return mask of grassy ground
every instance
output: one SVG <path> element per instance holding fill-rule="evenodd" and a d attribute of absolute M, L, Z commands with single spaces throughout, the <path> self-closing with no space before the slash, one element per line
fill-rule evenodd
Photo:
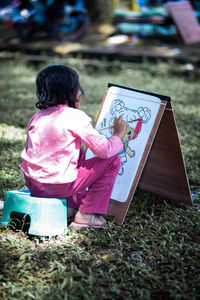
<path fill-rule="evenodd" d="M 138 189 L 135 194 L 125 222 L 122 227 L 115 225 L 110 218 L 105 228 L 98 230 L 86 229 L 76 233 L 69 230 L 66 235 L 49 239 L 30 238 L 23 231 L 18 229 L 21 225 L 15 226 L 11 224 L 7 230 L 0 228 L 0 299 L 7 299 L 148 299 L 200 299 L 200 218 L 198 205 L 200 204 L 200 178 L 199 139 L 200 116 L 199 101 L 200 96 L 199 85 L 199 70 L 169 64 L 151 65 L 147 63 L 140 65 L 124 65 L 116 62 L 112 67 L 103 62 L 95 62 L 85 66 L 81 61 L 69 60 L 68 64 L 77 69 L 86 94 L 81 107 L 95 120 L 108 82 L 129 86 L 171 96 L 180 136 L 194 202 L 194 208 L 187 207 Z M 1 185 L 0 196 L 2 201 L 7 190 L 26 188 L 22 174 L 18 166 L 20 162 L 20 155 L 25 143 L 25 130 L 28 120 L 36 110 L 34 106 L 36 100 L 34 83 L 36 74 L 44 65 L 33 66 L 22 61 L 9 61 L 0 63 L 0 178 Z"/>

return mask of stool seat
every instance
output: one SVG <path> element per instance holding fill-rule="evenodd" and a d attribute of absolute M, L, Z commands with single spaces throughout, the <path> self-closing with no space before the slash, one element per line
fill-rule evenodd
<path fill-rule="evenodd" d="M 62 234 L 66 233 L 67 229 L 67 198 L 46 198 L 36 197 L 31 195 L 29 190 L 16 190 L 6 192 L 5 200 L 4 205 L 2 216 L 0 223 L 7 228 L 8 224 L 10 220 L 10 214 L 13 212 L 23 213 L 30 216 L 30 226 L 27 232 L 32 235 L 43 236 L 50 236 Z"/>

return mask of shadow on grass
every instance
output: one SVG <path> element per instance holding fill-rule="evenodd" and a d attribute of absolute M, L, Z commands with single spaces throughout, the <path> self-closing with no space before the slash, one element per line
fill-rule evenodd
<path fill-rule="evenodd" d="M 11 190 L 21 189 L 25 187 L 25 183 L 24 179 L 23 174 L 19 166 L 21 162 L 20 157 L 20 155 L 24 146 L 24 142 L 20 140 L 16 140 L 0 139 L 0 183 L 1 181 L 0 197 L 3 199 L 5 196 L 6 191 Z"/>
<path fill-rule="evenodd" d="M 99 230 L 91 229 L 85 229 L 78 233 L 74 233 L 69 230 L 66 236 L 49 239 L 29 237 L 16 226 L 18 216 L 13 216 L 15 228 L 9 226 L 8 230 L 1 230 L 0 241 L 0 248 L 1 280 L 3 287 L 0 291 L 1 299 L 22 299 L 47 297 L 51 299 L 63 299 L 67 297 L 71 299 L 164 299 L 196 299 L 200 290 L 199 275 L 199 267 L 197 263 L 200 258 L 200 223 L 199 212 L 197 208 L 191 208 L 159 197 L 154 194 L 137 189 L 133 199 L 123 226 L 119 226 L 109 220 L 105 228 Z M 0 159 L 1 169 L 0 178 L 4 190 L 21 189 L 25 183 L 18 165 L 20 161 L 19 157 L 23 146 L 23 141 L 0 140 L 0 146 L 1 154 Z"/>
<path fill-rule="evenodd" d="M 199 213 L 197 209 L 190 209 L 182 205 L 171 202 L 139 189 L 135 194 L 123 226 L 119 226 L 112 222 L 108 222 L 106 227 L 98 230 L 92 229 L 84 229 L 77 233 L 69 230 L 67 235 L 50 239 L 29 238 L 22 232 L 17 233 L 10 230 L 2 231 L 0 240 L 3 281 L 7 295 L 11 295 L 10 284 L 14 286 L 16 291 L 12 292 L 16 299 L 25 299 L 30 292 L 36 299 L 43 297 L 50 297 L 50 299 L 63 299 L 67 297 L 71 299 L 179 299 L 196 299 L 200 286 L 198 277 L 199 267 L 197 263 L 200 251 L 200 228 Z"/>

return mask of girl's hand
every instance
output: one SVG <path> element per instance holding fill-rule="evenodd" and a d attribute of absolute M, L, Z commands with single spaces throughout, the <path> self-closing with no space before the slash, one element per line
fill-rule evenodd
<path fill-rule="evenodd" d="M 118 136 L 122 139 L 126 131 L 126 122 L 124 121 L 123 120 L 121 115 L 119 118 L 115 117 L 114 122 L 114 134 L 116 134 Z"/>

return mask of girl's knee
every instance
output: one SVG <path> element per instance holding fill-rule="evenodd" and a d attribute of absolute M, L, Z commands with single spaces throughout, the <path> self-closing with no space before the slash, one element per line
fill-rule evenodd
<path fill-rule="evenodd" d="M 117 169 L 118 171 L 120 169 L 121 163 L 120 157 L 117 155 L 116 155 L 112 157 L 113 161 L 112 159 L 112 164 L 113 168 Z"/>
<path fill-rule="evenodd" d="M 121 161 L 119 155 L 116 155 L 115 160 L 116 158 L 116 162 L 119 166 L 121 163 Z"/>

